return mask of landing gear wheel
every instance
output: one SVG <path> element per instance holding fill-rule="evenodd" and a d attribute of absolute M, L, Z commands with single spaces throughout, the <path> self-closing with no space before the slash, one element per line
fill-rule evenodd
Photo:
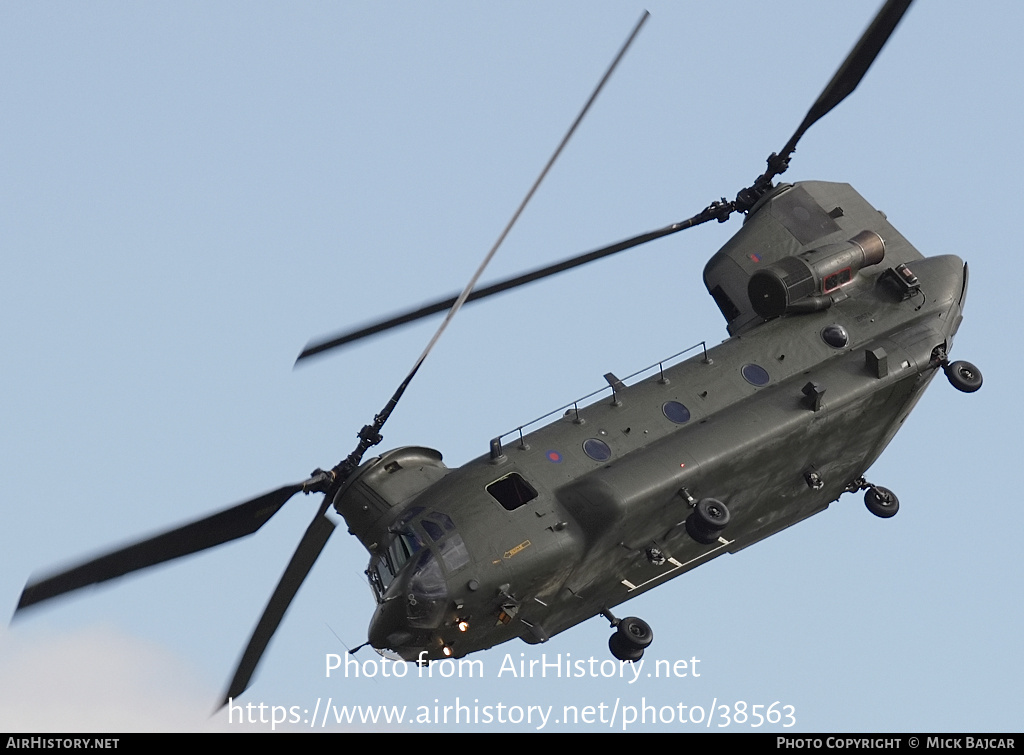
<path fill-rule="evenodd" d="M 971 363 L 964 361 L 958 361 L 944 365 L 943 369 L 950 384 L 959 391 L 967 393 L 972 393 L 978 390 L 982 385 L 983 379 L 980 370 Z"/>
<path fill-rule="evenodd" d="M 620 634 L 616 632 L 609 639 L 609 648 L 612 654 L 617 660 L 629 662 L 639 661 L 642 657 L 644 653 L 644 649 L 630 645 Z"/>
<path fill-rule="evenodd" d="M 626 617 L 618 621 L 615 632 L 609 639 L 609 647 L 614 657 L 621 661 L 635 662 L 641 659 L 645 649 L 653 642 L 653 632 L 650 626 L 643 620 L 636 617 Z"/>
<path fill-rule="evenodd" d="M 617 627 L 616 634 L 622 635 L 629 643 L 641 649 L 647 648 L 653 642 L 653 631 L 648 623 L 637 617 L 626 617 L 620 621 Z"/>
<path fill-rule="evenodd" d="M 878 486 L 872 486 L 866 492 L 864 498 L 865 505 L 872 514 L 882 518 L 889 518 L 895 515 L 899 509 L 899 501 L 895 494 L 886 488 Z"/>
<path fill-rule="evenodd" d="M 727 507 L 721 501 L 711 498 L 704 498 L 697 503 L 693 511 L 686 520 L 685 524 L 687 532 L 696 541 L 703 544 L 711 544 L 717 540 L 721 531 L 726 527 L 730 520 L 730 515 Z"/>

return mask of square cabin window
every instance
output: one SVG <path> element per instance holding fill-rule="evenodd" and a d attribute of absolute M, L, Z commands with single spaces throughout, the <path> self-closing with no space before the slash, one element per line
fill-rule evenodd
<path fill-rule="evenodd" d="M 485 490 L 507 510 L 511 511 L 517 509 L 538 496 L 537 491 L 518 473 L 513 472 L 487 486 Z"/>

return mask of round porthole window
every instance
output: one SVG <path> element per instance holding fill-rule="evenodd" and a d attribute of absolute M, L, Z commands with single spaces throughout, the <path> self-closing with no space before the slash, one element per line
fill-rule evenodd
<path fill-rule="evenodd" d="M 844 348 L 849 342 L 849 337 L 845 328 L 838 324 L 833 324 L 824 328 L 821 332 L 822 339 L 830 346 L 834 348 Z"/>
<path fill-rule="evenodd" d="M 686 423 L 691 417 L 690 412 L 686 406 L 677 401 L 668 401 L 662 407 L 663 413 L 672 423 L 681 424 Z"/>
<path fill-rule="evenodd" d="M 746 380 L 753 385 L 761 387 L 768 384 L 770 377 L 767 371 L 759 365 L 751 363 L 743 366 L 741 373 Z"/>
<path fill-rule="evenodd" d="M 594 438 L 585 440 L 583 444 L 583 449 L 587 456 L 597 461 L 601 462 L 609 460 L 613 456 L 610 448 L 604 441 Z"/>

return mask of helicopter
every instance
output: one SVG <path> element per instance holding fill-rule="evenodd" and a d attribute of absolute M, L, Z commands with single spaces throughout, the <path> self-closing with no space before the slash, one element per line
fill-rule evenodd
<path fill-rule="evenodd" d="M 616 627 L 610 643 L 616 656 L 637 659 L 653 633 L 641 621 L 610 616 L 616 605 L 716 556 L 745 547 L 823 509 L 844 492 L 866 489 L 878 513 L 895 513 L 895 497 L 862 477 L 929 380 L 942 368 L 962 390 L 980 385 L 980 372 L 965 363 L 950 363 L 947 355 L 966 287 L 966 272 L 953 260 L 929 264 L 851 189 L 829 184 L 773 185 L 782 168 L 770 165 L 743 201 L 714 203 L 689 221 L 723 220 L 727 210 L 748 215 L 743 230 L 705 269 L 705 280 L 728 323 L 731 341 L 637 383 L 609 375 L 608 396 L 595 404 L 577 406 L 553 424 L 496 438 L 490 453 L 455 471 L 443 466 L 439 453 L 425 448 L 397 449 L 364 462 L 361 455 L 378 439 L 380 427 L 362 434 L 358 464 L 326 471 L 175 532 L 196 550 L 244 535 L 234 519 L 258 526 L 298 491 L 322 492 L 372 554 L 368 573 L 380 601 L 370 629 L 370 644 L 416 660 L 460 655 L 517 637 L 540 642 L 587 618 L 604 613 Z M 852 431 L 862 442 L 852 449 L 843 416 L 872 414 L 892 416 L 886 427 Z M 306 558 L 331 535 L 323 506 L 299 548 Z M 19 609 L 46 598 L 44 586 L 84 580 L 87 569 L 29 585 Z M 776 462 L 757 456 L 758 472 L 738 467 L 735 455 L 746 443 L 775 453 Z M 288 572 L 276 596 L 286 604 L 297 577 Z M 104 561 L 116 570 L 150 546 Z M 803 445 L 812 446 L 822 457 L 793 462 Z M 764 434 L 751 436 L 745 426 L 764 427 Z M 224 523 L 227 530 L 196 541 Z M 791 285 L 794 267 L 805 278 Z"/>

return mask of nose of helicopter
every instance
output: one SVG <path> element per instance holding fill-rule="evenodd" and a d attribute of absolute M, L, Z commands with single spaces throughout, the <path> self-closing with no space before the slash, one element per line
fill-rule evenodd
<path fill-rule="evenodd" d="M 380 649 L 391 649 L 396 651 L 411 644 L 414 640 L 414 634 L 408 625 L 403 598 L 399 595 L 379 603 L 373 614 L 368 631 L 368 639 L 372 647 Z"/>
<path fill-rule="evenodd" d="M 368 631 L 368 640 L 375 649 L 391 649 L 408 660 L 445 658 L 444 647 L 438 633 L 443 623 L 449 590 L 432 551 L 424 549 L 412 566 L 397 577 L 375 610 Z"/>
<path fill-rule="evenodd" d="M 420 624 L 425 622 L 410 620 L 408 609 L 405 598 L 399 597 L 378 605 L 372 617 L 368 632 L 368 639 L 371 646 L 379 650 L 391 650 L 406 661 L 420 661 L 441 659 L 449 656 L 451 651 L 446 649 L 445 643 L 440 634 L 440 620 L 433 626 L 412 626 L 413 623 Z"/>

